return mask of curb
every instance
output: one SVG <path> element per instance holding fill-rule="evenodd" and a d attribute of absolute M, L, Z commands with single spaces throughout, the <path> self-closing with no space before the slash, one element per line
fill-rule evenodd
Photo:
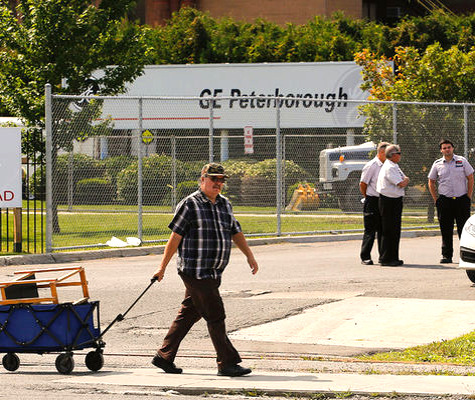
<path fill-rule="evenodd" d="M 112 249 L 69 252 L 4 256 L 0 256 L 0 266 L 43 264 L 65 263 L 86 260 L 109 258 L 132 257 L 163 254 L 165 245 L 148 246 L 129 248 Z M 249 246 L 255 246 L 286 243 L 303 243 L 326 242 L 332 242 L 354 240 L 362 240 L 363 233 L 347 234 L 341 234 L 336 232 L 328 235 L 300 236 L 286 236 L 266 238 L 247 239 Z M 430 230 L 420 230 L 416 231 L 401 231 L 401 238 L 411 238 L 433 236 L 440 236 L 440 231 Z"/>
<path fill-rule="evenodd" d="M 186 395 L 197 395 L 216 394 L 239 395 L 247 397 L 260 397 L 264 396 L 285 397 L 291 396 L 298 397 L 314 398 L 316 394 L 324 394 L 332 398 L 345 397 L 337 394 L 348 394 L 375 397 L 393 397 L 396 392 L 399 398 L 444 398 L 463 395 L 473 395 L 472 388 L 475 382 L 475 378 L 470 376 L 412 375 L 404 376 L 391 374 L 375 375 L 347 373 L 308 372 L 294 371 L 285 372 L 279 371 L 260 371 L 247 376 L 230 378 L 226 377 L 216 377 L 216 371 L 192 369 L 180 376 L 168 376 L 155 370 L 143 369 L 121 369 L 101 378 L 88 375 L 79 376 L 62 379 L 61 383 L 68 384 L 94 385 L 99 384 L 112 385 L 116 387 L 125 387 L 128 394 L 139 394 L 129 386 L 141 387 L 140 395 L 153 395 L 159 392 Z"/>

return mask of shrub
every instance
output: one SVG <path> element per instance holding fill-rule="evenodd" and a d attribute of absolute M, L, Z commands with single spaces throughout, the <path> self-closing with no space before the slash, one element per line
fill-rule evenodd
<path fill-rule="evenodd" d="M 177 182 L 181 182 L 190 181 L 198 182 L 201 172 L 202 167 L 208 162 L 206 161 L 187 161 L 180 163 L 180 169 L 177 165 Z"/>
<path fill-rule="evenodd" d="M 246 173 L 250 166 L 258 162 L 252 159 L 246 160 L 241 160 L 228 160 L 223 162 L 222 164 L 224 167 L 226 172 L 229 176 L 226 186 L 226 196 L 236 205 L 241 202 L 241 188 L 242 178 Z"/>
<path fill-rule="evenodd" d="M 109 178 L 111 183 L 115 186 L 117 181 L 117 177 L 119 173 L 130 165 L 137 160 L 137 157 L 127 156 L 116 156 L 112 157 L 108 157 L 101 162 L 104 166 L 105 170 L 105 175 Z"/>
<path fill-rule="evenodd" d="M 102 161 L 97 160 L 85 154 L 74 154 L 72 160 L 72 168 L 73 182 L 76 183 L 80 180 L 88 178 L 100 177 L 104 176 L 105 169 Z M 56 162 L 56 170 L 57 176 L 56 178 L 58 182 L 62 179 L 67 179 L 67 173 L 70 161 L 68 154 L 58 155 Z"/>
<path fill-rule="evenodd" d="M 245 175 L 242 179 L 241 188 L 241 200 L 244 205 L 257 206 L 275 206 L 276 202 L 276 159 L 269 159 L 254 164 L 249 167 Z M 309 175 L 304 169 L 292 161 L 288 160 L 285 163 L 284 173 L 285 185 L 293 185 L 298 182 L 307 179 Z"/>
<path fill-rule="evenodd" d="M 76 185 L 76 190 L 74 196 L 74 204 L 110 204 L 113 202 L 115 193 L 114 187 L 109 180 L 101 178 L 89 178 L 78 181 Z"/>
<path fill-rule="evenodd" d="M 261 177 L 270 180 L 276 180 L 276 159 L 268 159 L 263 161 L 253 164 L 246 170 L 246 175 L 250 177 Z M 307 178 L 308 174 L 304 169 L 294 162 L 290 160 L 284 161 L 284 166 L 286 183 L 290 185 L 294 184 L 300 180 Z"/>
<path fill-rule="evenodd" d="M 100 161 L 96 160 L 89 156 L 84 154 L 74 154 L 74 155 L 70 166 L 70 161 L 69 154 L 57 156 L 55 167 L 53 171 L 53 194 L 58 203 L 67 203 L 70 168 L 71 168 L 72 180 L 73 187 L 75 187 L 76 183 L 81 180 L 91 178 L 103 178 L 105 170 L 104 166 Z"/>
<path fill-rule="evenodd" d="M 168 156 L 155 154 L 143 159 L 142 170 L 143 198 L 143 204 L 150 205 L 160 205 L 170 192 L 170 186 L 172 182 L 171 175 L 172 158 Z M 138 161 L 135 161 L 119 173 L 117 177 L 117 189 L 118 199 L 127 204 L 137 204 L 138 172 Z M 176 166 L 178 174 L 186 175 L 187 169 L 182 161 L 176 159 Z"/>
<path fill-rule="evenodd" d="M 74 154 L 71 166 L 72 170 L 72 183 L 74 188 L 79 181 L 84 179 L 95 178 L 104 178 L 105 168 L 102 162 L 84 154 Z M 68 153 L 57 156 L 56 162 L 56 166 L 53 172 L 53 193 L 55 200 L 59 203 L 66 203 L 68 199 L 68 189 L 69 165 L 70 161 Z M 46 176 L 45 167 L 43 166 L 35 171 L 31 176 L 29 180 L 29 187 L 30 193 L 34 194 L 36 199 L 45 200 L 46 186 Z"/>
<path fill-rule="evenodd" d="M 34 195 L 35 199 L 40 200 L 46 200 L 46 169 L 44 165 L 39 168 L 37 168 L 28 180 L 29 192 Z"/>
<path fill-rule="evenodd" d="M 199 181 L 196 180 L 192 181 L 186 181 L 182 182 L 177 185 L 177 200 L 179 201 L 186 197 L 197 190 L 199 186 L 198 187 L 198 182 Z"/>
<path fill-rule="evenodd" d="M 338 199 L 338 196 L 332 193 L 326 193 L 328 194 L 324 194 L 320 195 L 320 208 L 330 208 L 339 209 L 340 207 Z"/>

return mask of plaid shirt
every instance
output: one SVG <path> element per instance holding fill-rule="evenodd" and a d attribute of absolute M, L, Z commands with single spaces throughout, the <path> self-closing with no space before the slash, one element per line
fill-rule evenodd
<path fill-rule="evenodd" d="M 232 236 L 242 231 L 240 225 L 234 216 L 231 205 L 227 198 L 218 195 L 214 204 L 199 190 L 187 197 L 179 203 L 174 217 L 169 226 L 172 231 L 184 237 L 178 248 L 178 255 L 177 266 L 179 271 L 186 275 L 199 279 L 213 278 L 218 279 L 227 265 L 230 255 Z"/>

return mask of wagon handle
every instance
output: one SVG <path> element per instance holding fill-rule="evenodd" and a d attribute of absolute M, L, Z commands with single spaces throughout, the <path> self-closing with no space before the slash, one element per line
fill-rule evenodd
<path fill-rule="evenodd" d="M 118 314 L 115 318 L 107 327 L 97 338 L 96 340 L 97 340 L 101 339 L 112 326 L 117 322 L 123 321 L 125 317 L 128 313 L 143 296 L 158 279 L 157 277 L 152 277 L 150 283 L 146 288 L 138 297 L 126 311 L 122 314 Z"/>

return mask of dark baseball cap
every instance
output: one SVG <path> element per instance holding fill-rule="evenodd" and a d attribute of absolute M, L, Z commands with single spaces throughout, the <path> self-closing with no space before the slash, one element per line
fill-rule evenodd
<path fill-rule="evenodd" d="M 209 163 L 204 166 L 202 170 L 202 176 L 225 176 L 223 177 L 228 178 L 230 177 L 226 174 L 223 166 L 217 163 Z"/>

